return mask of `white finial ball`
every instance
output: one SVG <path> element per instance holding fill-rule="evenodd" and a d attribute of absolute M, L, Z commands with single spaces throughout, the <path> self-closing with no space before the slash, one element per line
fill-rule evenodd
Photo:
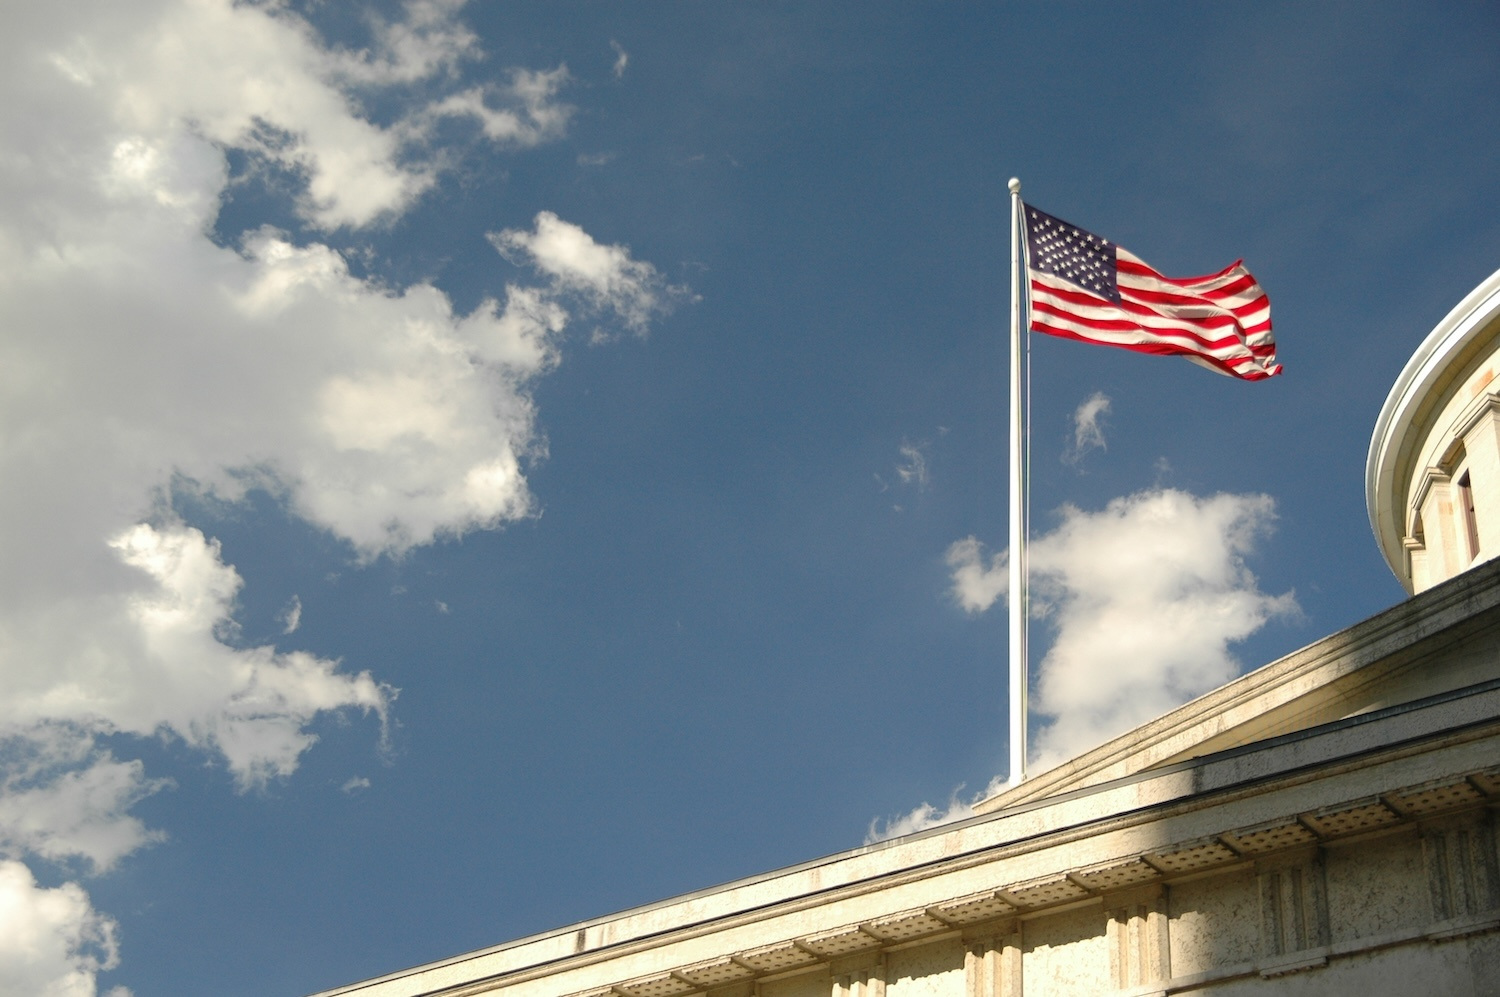
<path fill-rule="evenodd" d="M 1008 184 L 1009 190 L 1013 193 L 1019 193 L 1021 185 L 1019 179 L 1014 177 L 1009 180 Z"/>

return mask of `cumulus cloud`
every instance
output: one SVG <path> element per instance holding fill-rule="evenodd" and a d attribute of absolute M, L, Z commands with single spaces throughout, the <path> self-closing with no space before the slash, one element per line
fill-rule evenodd
<path fill-rule="evenodd" d="M 96 975 L 119 964 L 115 921 L 94 911 L 86 892 L 74 882 L 54 888 L 42 888 L 24 863 L 0 859 L 0 993 L 8 997 L 96 997 Z M 105 997 L 129 997 L 129 991 L 116 986 Z"/>
<path fill-rule="evenodd" d="M 513 71 L 508 83 L 447 94 L 408 106 L 397 120 L 382 125 L 358 113 L 358 87 L 386 87 L 444 76 L 458 61 L 480 55 L 474 36 L 453 19 L 454 3 L 408 3 L 404 20 L 375 23 L 376 46 L 355 52 L 330 50 L 307 24 L 281 5 L 136 0 L 132 3 L 91 3 L 36 14 L 10 32 L 13 42 L 41 42 L 20 53 L 11 44 L 11 73 L 45 73 L 28 87 L 82 126 L 88 114 L 110 134 L 125 131 L 145 154 L 161 153 L 161 143 L 189 126 L 196 139 L 246 152 L 306 179 L 299 206 L 304 217 L 320 227 L 360 226 L 401 211 L 433 184 L 439 166 L 423 146 L 436 120 L 457 115 L 475 120 L 489 139 L 526 147 L 561 135 L 572 109 L 553 99 L 569 77 L 565 68 Z"/>
<path fill-rule="evenodd" d="M 532 514 L 526 464 L 544 455 L 530 386 L 556 365 L 574 301 L 639 333 L 675 296 L 651 266 L 549 214 L 506 236 L 536 279 L 513 284 L 463 315 L 430 283 L 394 289 L 357 277 L 318 231 L 375 224 L 403 212 L 439 176 L 445 156 L 427 147 L 435 119 L 462 114 L 494 142 L 520 148 L 562 135 L 570 110 L 555 100 L 567 70 L 515 70 L 496 86 L 455 90 L 456 66 L 481 54 L 447 0 L 409 2 L 400 19 L 373 22 L 369 49 L 331 49 L 285 5 L 209 0 L 136 0 L 132 2 L 9 6 L 0 21 L 0 215 L 0 550 L 0 852 L 6 910 L 45 910 L 25 959 L 0 926 L 0 979 L 40 980 L 25 993 L 94 993 L 94 974 L 115 963 L 113 932 L 76 885 L 40 891 L 18 858 L 78 864 L 96 873 L 162 836 L 130 815 L 132 804 L 165 786 L 126 756 L 130 736 L 174 738 L 213 757 L 243 790 L 292 774 L 327 714 L 366 714 L 383 725 L 395 692 L 370 674 L 296 649 L 245 645 L 233 619 L 241 578 L 214 541 L 176 515 L 172 496 L 185 492 L 231 503 L 258 487 L 282 499 L 291 512 L 346 542 L 362 563 Z M 230 152 L 273 165 L 294 196 L 305 230 L 250 229 L 231 246 L 211 239 L 230 179 Z M 380 123 L 364 115 L 363 95 L 378 87 L 392 116 Z M 301 616 L 295 599 L 284 619 L 286 637 Z"/>
<path fill-rule="evenodd" d="M 1274 525 L 1274 501 L 1264 494 L 1197 496 L 1167 488 L 1117 499 L 1097 513 L 1065 507 L 1060 525 L 1036 547 L 1031 562 L 1037 566 L 1032 596 L 1037 612 L 1049 621 L 1057 636 L 1041 662 L 1034 704 L 1038 713 L 1052 718 L 1035 740 L 1037 767 L 1050 767 L 1235 678 L 1241 668 L 1228 646 L 1249 637 L 1267 622 L 1299 612 L 1294 594 L 1267 595 L 1243 561 Z"/>
<path fill-rule="evenodd" d="M 1073 417 L 1074 433 L 1072 442 L 1063 455 L 1063 461 L 1076 466 L 1090 451 L 1107 449 L 1102 422 L 1103 417 L 1110 412 L 1111 399 L 1102 392 L 1095 392 L 1078 406 Z"/>
<path fill-rule="evenodd" d="M 5 765 L 0 772 L 0 856 L 17 860 L 28 853 L 57 862 L 80 858 L 92 873 L 107 871 L 123 856 L 163 837 L 162 832 L 149 830 L 127 810 L 139 800 L 170 784 L 165 780 L 148 779 L 139 760 L 117 761 L 109 752 L 96 750 L 93 738 L 72 728 L 35 728 L 25 737 L 11 737 L 0 748 Z"/>
<path fill-rule="evenodd" d="M 983 612 L 1008 592 L 1008 556 L 1006 551 L 997 552 L 986 559 L 982 542 L 971 536 L 951 544 L 946 553 L 946 562 L 951 570 L 952 594 L 962 609 L 971 613 Z"/>
<path fill-rule="evenodd" d="M 1033 735 L 1029 763 L 1034 771 L 1052 767 L 1232 679 L 1241 667 L 1228 649 L 1274 619 L 1299 613 L 1294 594 L 1265 595 L 1244 562 L 1274 525 L 1274 501 L 1266 495 L 1216 495 L 1204 498 L 1173 489 L 1155 489 L 1113 500 L 1102 510 L 1091 512 L 1065 505 L 1055 530 L 1032 539 L 1028 552 L 1033 618 L 1047 622 L 1055 635 L 1037 670 L 1030 707 L 1041 728 Z M 1008 596 L 1008 551 L 987 555 L 982 542 L 971 536 L 951 544 L 946 554 L 954 600 L 968 613 L 980 614 Z M 965 799 L 956 790 L 945 808 L 924 803 L 895 818 L 871 821 L 866 843 L 911 833 L 971 816 L 973 805 L 1004 788 L 1005 778 L 997 775 L 983 791 Z"/>
<path fill-rule="evenodd" d="M 1155 489 L 1116 499 L 1097 512 L 1064 506 L 1057 528 L 1031 540 L 1030 551 L 1032 615 L 1052 628 L 1055 640 L 1040 661 L 1031 706 L 1043 723 L 1032 744 L 1034 767 L 1051 767 L 1232 679 L 1241 667 L 1228 649 L 1272 620 L 1297 614 L 1295 594 L 1267 595 L 1244 562 L 1275 524 L 1274 500 L 1264 494 L 1196 496 L 1174 489 Z M 954 599 L 969 613 L 981 613 L 1008 594 L 1006 552 L 987 556 L 979 540 L 970 536 L 951 545 L 947 553 Z"/>

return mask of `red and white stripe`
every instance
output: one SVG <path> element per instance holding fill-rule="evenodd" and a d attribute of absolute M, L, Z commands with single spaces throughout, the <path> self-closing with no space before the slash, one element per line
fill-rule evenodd
<path fill-rule="evenodd" d="M 1116 247 L 1118 285 L 1122 301 L 1119 305 L 1089 293 L 1064 278 L 1030 269 L 1030 326 L 1036 332 L 1155 354 L 1178 355 L 1222 373 L 1251 381 L 1280 374 L 1282 367 L 1276 362 L 1268 296 L 1240 261 L 1213 275 L 1191 278 L 1167 278 L 1121 247 Z"/>

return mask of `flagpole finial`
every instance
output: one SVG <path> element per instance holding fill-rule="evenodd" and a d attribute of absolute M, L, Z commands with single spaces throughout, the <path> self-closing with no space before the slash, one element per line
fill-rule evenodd
<path fill-rule="evenodd" d="M 1008 183 L 1008 188 L 1012 194 L 1018 194 L 1020 190 L 1021 184 L 1020 179 L 1012 177 Z"/>

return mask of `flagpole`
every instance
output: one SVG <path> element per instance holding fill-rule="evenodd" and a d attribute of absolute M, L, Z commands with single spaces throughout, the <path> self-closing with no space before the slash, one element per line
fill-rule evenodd
<path fill-rule="evenodd" d="M 1024 348 L 1021 305 L 1022 283 L 1022 262 L 1020 181 L 1013 177 L 1008 184 L 1011 195 L 1011 238 L 1012 242 L 1010 384 L 1009 566 L 1008 591 L 1010 684 L 1009 693 L 1009 767 L 1008 786 L 1016 786 L 1026 778 L 1028 662 L 1027 630 L 1028 614 L 1026 545 L 1027 536 L 1025 478 L 1026 432 L 1023 387 Z"/>

